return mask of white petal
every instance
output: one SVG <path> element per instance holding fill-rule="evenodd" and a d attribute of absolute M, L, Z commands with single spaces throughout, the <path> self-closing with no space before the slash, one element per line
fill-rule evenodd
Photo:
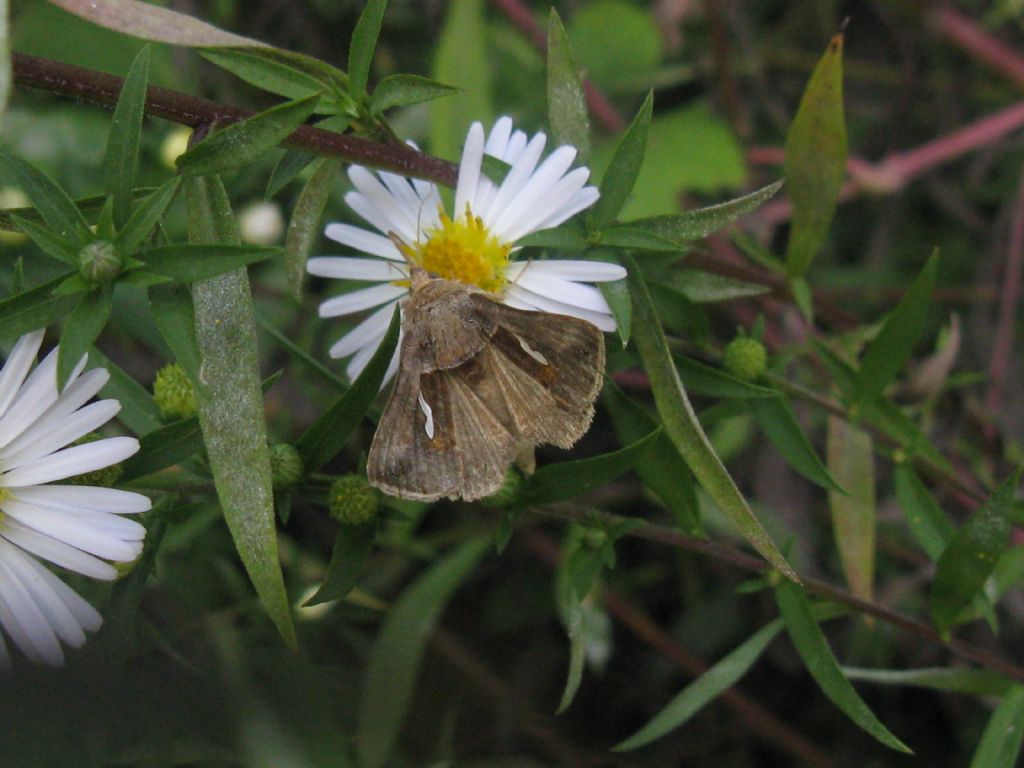
<path fill-rule="evenodd" d="M 362 228 L 342 223 L 331 223 L 325 229 L 325 235 L 335 241 L 364 253 L 402 262 L 404 257 L 392 241 L 386 236 L 368 231 Z M 312 274 L 322 274 L 309 269 Z M 329 277 L 333 275 L 321 275 Z"/>
<path fill-rule="evenodd" d="M 585 320 L 593 324 L 603 331 L 608 332 L 614 331 L 616 326 L 614 318 L 609 314 L 605 314 L 584 309 L 560 302 L 540 295 L 516 285 L 510 285 L 506 293 L 506 304 L 510 298 L 522 305 L 535 308 L 541 311 L 572 316 Z"/>
<path fill-rule="evenodd" d="M 476 212 L 484 221 L 488 228 L 492 228 L 493 223 L 529 181 L 536 167 L 544 148 L 546 137 L 543 133 L 538 133 L 530 141 L 526 148 L 512 166 L 486 211 Z"/>
<path fill-rule="evenodd" d="M 77 446 L 73 446 L 51 454 L 27 466 L 21 466 L 2 475 L 2 482 L 5 487 L 14 488 L 51 482 L 100 469 L 122 461 L 137 452 L 139 446 L 138 439 L 131 437 L 112 437 Z"/>
<path fill-rule="evenodd" d="M 381 384 L 381 389 L 383 389 L 396 373 L 400 363 L 400 357 L 401 343 L 402 339 L 400 334 L 399 340 L 391 360 L 383 378 Z"/>
<path fill-rule="evenodd" d="M 44 330 L 37 330 L 20 337 L 0 372 L 0 417 L 4 414 L 16 395 L 33 362 L 44 337 Z"/>
<path fill-rule="evenodd" d="M 506 278 L 513 281 L 526 269 L 554 277 L 581 282 L 608 282 L 623 279 L 627 276 L 626 270 L 619 265 L 605 262 L 585 260 L 552 259 L 515 262 L 509 265 L 506 271 Z"/>
<path fill-rule="evenodd" d="M 1 536 L 25 551 L 55 565 L 89 577 L 101 580 L 113 580 L 117 575 L 117 570 L 108 563 L 56 539 L 33 530 L 12 519 L 8 519 L 0 532 Z"/>
<path fill-rule="evenodd" d="M 151 508 L 151 500 L 146 496 L 134 492 L 111 488 L 70 485 L 48 485 L 20 488 L 15 495 L 18 499 L 40 505 L 65 510 L 91 510 L 117 514 L 129 514 L 145 512 Z"/>
<path fill-rule="evenodd" d="M 391 193 L 375 174 L 360 166 L 352 166 L 349 171 L 349 176 L 359 191 L 366 199 L 387 221 L 387 227 L 380 230 L 385 233 L 395 232 L 408 241 L 415 238 L 420 212 L 418 206 L 411 209 L 405 205 Z"/>
<path fill-rule="evenodd" d="M 362 372 L 379 346 L 380 342 L 383 338 L 383 333 L 381 339 L 369 344 L 365 345 L 354 354 L 346 367 L 346 373 L 350 380 L 354 381 Z"/>
<path fill-rule="evenodd" d="M 486 176 L 482 176 L 479 184 L 477 196 L 473 208 L 475 214 L 481 216 L 490 209 L 500 186 L 491 181 Z M 515 131 L 505 145 L 500 153 L 495 153 L 494 156 L 511 166 L 520 157 L 527 146 L 527 138 L 525 133 L 521 131 Z"/>
<path fill-rule="evenodd" d="M 33 601 L 29 592 L 19 577 L 18 572 L 8 563 L 18 558 L 18 550 L 7 542 L 0 540 L 0 622 L 19 648 L 30 660 L 60 666 L 63 661 L 63 654 L 57 637 L 43 613 Z"/>
<path fill-rule="evenodd" d="M 118 413 L 122 406 L 117 400 L 109 399 L 92 403 L 61 419 L 47 419 L 38 421 L 5 449 L 0 464 L 5 469 L 11 469 L 38 459 L 70 444 L 104 425 Z"/>
<path fill-rule="evenodd" d="M 388 281 L 408 279 L 407 269 L 405 265 L 379 259 L 352 257 L 318 257 L 310 259 L 307 263 L 307 271 L 311 274 L 323 277 L 364 281 Z"/>
<path fill-rule="evenodd" d="M 365 196 L 360 193 L 355 191 L 350 191 L 344 196 L 344 200 L 349 207 L 366 221 L 381 232 L 386 233 L 393 228 L 389 219 L 372 204 Z"/>
<path fill-rule="evenodd" d="M 577 168 L 565 175 L 538 195 L 530 207 L 520 209 L 517 216 L 506 221 L 502 229 L 503 238 L 511 243 L 530 233 L 562 223 L 571 215 L 596 201 L 597 197 L 589 198 L 589 192 L 580 197 L 589 174 L 589 168 Z M 592 186 L 585 189 L 596 190 Z"/>
<path fill-rule="evenodd" d="M 422 206 L 423 200 L 415 191 L 408 178 L 392 173 L 384 171 L 378 171 L 378 176 L 399 204 L 409 210 L 417 210 Z"/>
<path fill-rule="evenodd" d="M 408 293 L 408 288 L 388 283 L 354 291 L 331 298 L 320 304 L 319 311 L 319 317 L 334 317 L 350 314 L 374 307 L 398 298 Z"/>
<path fill-rule="evenodd" d="M 610 314 L 610 309 L 600 290 L 592 286 L 565 280 L 535 271 L 527 268 L 520 274 L 515 284 L 534 293 L 554 300 L 564 304 L 599 313 Z"/>
<path fill-rule="evenodd" d="M 44 616 L 47 623 L 60 640 L 73 647 L 80 647 L 85 641 L 85 634 L 81 626 L 65 604 L 60 595 L 51 588 L 51 583 L 43 574 L 49 573 L 30 557 L 15 549 L 8 553 L 7 564 L 17 575 L 31 598 Z"/>
<path fill-rule="evenodd" d="M 512 132 L 513 124 L 512 118 L 508 116 L 501 116 L 494 124 L 487 138 L 485 149 L 486 154 L 501 158 L 505 152 Z"/>
<path fill-rule="evenodd" d="M 338 340 L 329 350 L 329 355 L 333 358 L 341 358 L 346 357 L 368 345 L 372 345 L 375 350 L 385 334 L 394 311 L 397 300 L 389 303 L 372 314 Z"/>
<path fill-rule="evenodd" d="M 493 220 L 492 232 L 500 238 L 509 241 L 513 240 L 505 236 L 505 232 L 514 227 L 523 218 L 540 220 L 549 212 L 544 204 L 548 196 L 571 166 L 578 151 L 574 147 L 562 146 L 544 160 L 519 192 Z"/>
<path fill-rule="evenodd" d="M 125 541 L 104 530 L 102 525 L 95 524 L 96 518 L 76 516 L 10 499 L 3 503 L 4 513 L 28 528 L 88 553 L 104 559 L 120 562 L 129 562 L 135 559 L 141 551 L 142 541 L 135 539 Z M 133 523 L 128 518 L 113 517 L 123 523 Z"/>
<path fill-rule="evenodd" d="M 458 179 L 455 196 L 454 213 L 455 217 L 463 215 L 467 204 L 471 205 L 476 198 L 484 149 L 484 136 L 482 124 L 475 122 L 470 127 L 465 142 L 459 167 Z"/>
<path fill-rule="evenodd" d="M 597 187 L 589 186 L 582 189 L 573 195 L 564 203 L 555 207 L 541 220 L 533 231 L 554 227 L 567 220 L 577 213 L 592 206 L 601 197 Z"/>
<path fill-rule="evenodd" d="M 0 448 L 5 447 L 38 418 L 57 400 L 56 377 L 57 349 L 55 348 L 47 356 L 31 373 L 22 386 L 12 406 L 4 416 L 0 418 Z"/>

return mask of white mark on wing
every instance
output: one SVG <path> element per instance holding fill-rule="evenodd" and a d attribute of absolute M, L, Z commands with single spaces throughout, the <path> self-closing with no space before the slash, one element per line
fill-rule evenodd
<path fill-rule="evenodd" d="M 418 400 L 420 407 L 424 414 L 425 418 L 425 422 L 424 429 L 426 434 L 429 439 L 433 439 L 435 432 L 434 427 L 434 423 L 431 406 L 427 403 L 422 394 L 421 391 L 418 395 Z"/>
<path fill-rule="evenodd" d="M 514 334 L 516 338 L 519 342 L 523 350 L 532 357 L 543 365 L 547 366 L 549 363 L 545 357 L 539 352 L 530 347 L 526 340 L 519 336 Z"/>

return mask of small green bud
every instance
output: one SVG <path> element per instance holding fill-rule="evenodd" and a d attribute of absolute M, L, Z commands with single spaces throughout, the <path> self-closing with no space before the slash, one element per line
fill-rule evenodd
<path fill-rule="evenodd" d="M 61 482 L 73 485 L 107 487 L 112 487 L 117 481 L 122 473 L 123 467 L 121 463 L 117 463 L 69 478 Z M 72 443 L 72 445 L 81 445 L 104 439 L 103 435 L 94 432 L 85 435 Z"/>
<path fill-rule="evenodd" d="M 304 469 L 302 459 L 295 447 L 286 443 L 278 443 L 270 446 L 270 460 L 273 488 L 278 489 L 291 487 L 302 478 Z"/>
<path fill-rule="evenodd" d="M 379 496 L 377 490 L 371 486 L 366 478 L 360 475 L 351 474 L 337 478 L 332 484 L 328 493 L 328 507 L 331 517 L 346 525 L 362 525 L 370 522 L 376 517 L 379 504 Z"/>
<path fill-rule="evenodd" d="M 493 494 L 480 501 L 484 506 L 496 508 L 508 507 L 520 500 L 524 485 L 523 475 L 513 467 L 509 467 L 501 487 Z"/>
<path fill-rule="evenodd" d="M 120 274 L 123 264 L 121 255 L 117 247 L 111 242 L 104 240 L 97 240 L 90 243 L 79 251 L 79 272 L 82 278 L 92 285 L 105 285 L 110 283 Z"/>
<path fill-rule="evenodd" d="M 163 418 L 169 421 L 192 417 L 197 413 L 197 406 L 193 384 L 179 363 L 172 363 L 158 371 L 153 386 L 154 398 Z"/>
<path fill-rule="evenodd" d="M 749 337 L 740 336 L 733 339 L 727 346 L 724 353 L 724 367 L 728 372 L 745 381 L 754 381 L 763 374 L 767 366 L 767 352 L 763 344 L 759 341 Z"/>

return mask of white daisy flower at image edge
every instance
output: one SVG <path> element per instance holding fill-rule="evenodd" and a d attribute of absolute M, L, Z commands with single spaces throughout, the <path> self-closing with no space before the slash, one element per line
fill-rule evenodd
<path fill-rule="evenodd" d="M 348 206 L 378 231 L 372 231 L 340 222 L 327 225 L 325 236 L 373 258 L 353 256 L 312 258 L 307 271 L 316 276 L 376 283 L 326 300 L 319 306 L 320 317 L 336 317 L 378 308 L 330 347 L 332 358 L 350 358 L 345 371 L 352 380 L 363 370 L 384 337 L 395 305 L 408 295 L 409 264 L 404 254 L 388 235 L 396 235 L 410 259 L 429 273 L 479 287 L 511 307 L 570 315 L 589 321 L 604 331 L 614 331 L 615 321 L 600 289 L 588 284 L 623 279 L 627 272 L 618 265 L 582 260 L 512 261 L 516 242 L 530 233 L 556 226 L 595 203 L 600 193 L 594 186 L 586 186 L 590 169 L 583 167 L 569 170 L 576 156 L 576 148 L 562 145 L 541 162 L 547 136 L 540 132 L 528 139 L 524 131 L 513 131 L 511 118 L 500 117 L 487 137 L 479 121 L 470 126 L 459 167 L 453 217 L 443 212 L 439 189 L 431 183 L 352 165 L 348 174 L 355 188 L 344 197 Z M 494 184 L 480 171 L 485 153 L 511 166 L 502 183 Z M 397 369 L 397 349 L 386 378 Z"/>
<path fill-rule="evenodd" d="M 112 437 L 71 445 L 108 422 L 120 409 L 119 401 L 108 399 L 85 404 L 101 389 L 110 376 L 102 367 L 86 371 L 84 355 L 61 392 L 57 388 L 57 348 L 32 369 L 43 338 L 43 330 L 21 336 L 0 371 L 0 651 L 0 667 L 11 664 L 5 636 L 30 660 L 57 666 L 63 662 L 62 643 L 75 648 L 84 644 L 86 632 L 97 630 L 103 621 L 97 611 L 39 561 L 96 579 L 113 580 L 118 572 L 111 562 L 133 562 L 141 553 L 146 528 L 123 515 L 148 511 L 151 501 L 141 494 L 110 488 L 58 483 L 73 477 L 112 466 L 135 453 L 140 445 L 134 437 Z"/>

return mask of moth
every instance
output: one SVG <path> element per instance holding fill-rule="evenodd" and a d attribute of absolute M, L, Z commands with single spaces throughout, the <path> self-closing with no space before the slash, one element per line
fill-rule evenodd
<path fill-rule="evenodd" d="M 532 473 L 534 447 L 542 443 L 569 449 L 588 429 L 594 415 L 594 402 L 602 384 L 605 359 L 603 332 L 587 321 L 553 313 L 525 311 L 506 306 L 474 286 L 431 276 L 422 269 L 412 266 L 410 294 L 403 307 L 403 333 L 396 381 L 370 448 L 367 470 L 370 483 L 390 495 L 429 502 L 443 497 L 475 501 L 499 490 L 513 461 Z"/>

